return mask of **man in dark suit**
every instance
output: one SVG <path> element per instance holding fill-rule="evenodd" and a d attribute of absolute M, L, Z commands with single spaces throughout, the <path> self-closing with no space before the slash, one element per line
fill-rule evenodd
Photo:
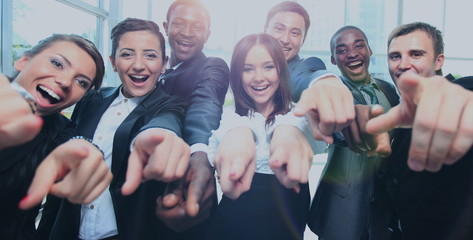
<path fill-rule="evenodd" d="M 169 185 L 167 190 L 168 194 L 158 200 L 158 207 L 157 214 L 163 219 L 168 219 L 167 224 L 176 231 L 181 231 L 209 218 L 211 206 L 216 207 L 217 201 L 214 175 L 206 153 L 207 144 L 212 130 L 218 128 L 225 96 L 229 86 L 229 70 L 227 65 L 221 58 L 206 57 L 203 52 L 204 45 L 210 36 L 210 15 L 205 6 L 200 1 L 182 0 L 177 0 L 168 9 L 166 20 L 163 24 L 171 50 L 171 55 L 169 63 L 169 69 L 160 77 L 168 94 L 181 96 L 188 101 L 188 105 L 183 127 L 183 138 L 191 147 L 190 166 L 183 180 L 175 182 Z M 210 220 L 195 227 L 204 231 Z"/>
<path fill-rule="evenodd" d="M 318 235 L 320 239 L 386 239 L 388 231 L 380 232 L 372 225 L 380 221 L 374 217 L 373 212 L 376 205 L 374 195 L 376 172 L 383 158 L 377 155 L 371 156 L 366 152 L 354 152 L 343 142 L 338 142 L 330 146 L 328 160 L 312 204 L 308 224 L 312 231 Z M 353 26 L 346 26 L 339 29 L 331 38 L 331 62 L 338 66 L 342 74 L 341 78 L 353 94 L 355 104 L 369 105 L 374 104 L 381 104 L 386 111 L 400 102 L 394 86 L 382 80 L 374 78 L 369 74 L 369 65 L 372 52 L 369 46 L 367 37 L 362 30 Z"/>
<path fill-rule="evenodd" d="M 395 230 L 392 239 L 473 239 L 473 153 L 471 149 L 473 138 L 471 132 L 471 119 L 473 99 L 472 77 L 465 77 L 451 82 L 440 76 L 444 58 L 442 33 L 430 24 L 418 22 L 398 26 L 388 37 L 388 61 L 389 71 L 401 94 L 401 104 L 393 108 L 387 113 L 368 122 L 367 131 L 372 132 L 388 130 L 394 127 L 412 127 L 412 129 L 398 129 L 392 144 L 393 153 L 387 161 L 386 188 L 393 209 L 393 217 L 389 228 Z"/>

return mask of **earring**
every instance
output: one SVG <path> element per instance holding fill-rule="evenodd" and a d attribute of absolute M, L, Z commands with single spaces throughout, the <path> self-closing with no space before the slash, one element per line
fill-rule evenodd
<path fill-rule="evenodd" d="M 114 72 L 117 72 L 117 68 L 114 66 L 113 68 Z"/>

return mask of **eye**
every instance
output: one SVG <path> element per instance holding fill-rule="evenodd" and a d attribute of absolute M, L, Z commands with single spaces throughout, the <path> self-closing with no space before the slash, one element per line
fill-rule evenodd
<path fill-rule="evenodd" d="M 365 45 L 363 44 L 359 44 L 355 45 L 356 50 L 357 49 L 361 49 L 365 47 Z"/>
<path fill-rule="evenodd" d="M 275 65 L 274 64 L 271 64 L 264 66 L 264 69 L 268 71 L 269 71 L 275 68 Z"/>
<path fill-rule="evenodd" d="M 50 61 L 55 67 L 60 68 L 62 69 L 63 67 L 63 65 L 61 61 L 55 59 L 51 59 Z"/>
<path fill-rule="evenodd" d="M 197 25 L 196 23 L 193 27 L 194 31 L 198 32 L 203 31 L 204 27 L 203 24 L 199 23 Z"/>
<path fill-rule="evenodd" d="M 89 80 L 81 78 L 76 78 L 75 80 L 82 88 L 87 89 L 91 86 L 91 82 Z"/>
<path fill-rule="evenodd" d="M 412 53 L 412 56 L 418 58 L 424 55 L 420 52 L 416 51 Z"/>
<path fill-rule="evenodd" d="M 291 31 L 291 35 L 294 37 L 299 37 L 301 34 L 301 32 L 297 31 Z"/>
<path fill-rule="evenodd" d="M 275 25 L 277 26 L 274 26 L 274 30 L 277 32 L 283 32 L 284 30 L 285 29 L 281 26 L 279 25 Z"/>
<path fill-rule="evenodd" d="M 336 54 L 344 54 L 348 51 L 344 48 L 340 49 L 338 49 L 336 50 Z"/>
<path fill-rule="evenodd" d="M 145 52 L 144 57 L 150 59 L 154 59 L 158 58 L 157 54 L 153 53 L 146 53 Z"/>
<path fill-rule="evenodd" d="M 254 68 L 250 67 L 244 67 L 243 72 L 248 73 L 254 71 Z"/>
<path fill-rule="evenodd" d="M 133 56 L 134 55 L 130 52 L 122 52 L 119 56 L 123 58 L 128 58 Z"/>
<path fill-rule="evenodd" d="M 400 55 L 398 54 L 393 54 L 389 55 L 389 60 L 393 60 L 392 61 L 400 59 Z"/>

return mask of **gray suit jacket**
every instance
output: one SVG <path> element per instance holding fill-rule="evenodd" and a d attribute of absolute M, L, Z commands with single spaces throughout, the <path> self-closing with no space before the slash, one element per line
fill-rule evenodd
<path fill-rule="evenodd" d="M 383 231 L 379 232 L 377 227 L 370 227 L 370 224 L 380 221 L 388 221 L 386 220 L 374 220 L 383 216 L 374 216 L 372 209 L 380 208 L 374 198 L 375 180 L 378 167 L 382 159 L 375 157 L 369 157 L 365 154 L 360 155 L 353 152 L 344 144 L 335 144 L 330 147 L 327 164 L 314 198 L 311 208 L 308 223 L 311 230 L 323 239 L 338 239 L 342 240 L 357 239 L 384 239 L 381 235 L 387 233 Z M 375 81 L 381 91 L 387 98 L 391 106 L 399 104 L 399 98 L 393 85 L 375 78 Z M 347 79 L 341 78 L 349 88 L 353 95 L 355 104 L 367 104 L 359 90 L 346 83 Z"/>

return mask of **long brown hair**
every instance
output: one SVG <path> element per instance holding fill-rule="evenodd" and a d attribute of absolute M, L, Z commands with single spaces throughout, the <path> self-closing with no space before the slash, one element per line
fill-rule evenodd
<path fill-rule="evenodd" d="M 289 112 L 291 108 L 291 96 L 289 84 L 290 78 L 286 60 L 282 49 L 277 41 L 271 36 L 268 34 L 263 33 L 259 34 L 252 34 L 245 37 L 238 42 L 235 47 L 233 53 L 230 70 L 230 85 L 234 96 L 235 102 L 236 113 L 242 116 L 247 116 L 250 111 L 257 111 L 253 99 L 243 90 L 242 75 L 246 58 L 249 51 L 252 47 L 258 44 L 265 46 L 272 58 L 278 72 L 280 83 L 278 88 L 276 91 L 273 99 L 275 106 L 273 110 L 269 115 L 265 123 L 269 125 L 273 123 L 276 115 L 281 114 L 285 114 Z"/>

